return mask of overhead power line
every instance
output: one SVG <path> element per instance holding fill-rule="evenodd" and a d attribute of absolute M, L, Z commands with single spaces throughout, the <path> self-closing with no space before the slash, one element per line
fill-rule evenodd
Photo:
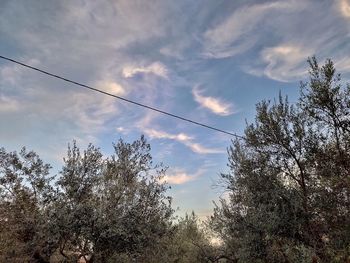
<path fill-rule="evenodd" d="M 62 80 L 69 83 L 74 84 L 83 88 L 91 90 L 105 95 L 110 96 L 123 101 L 154 111 L 175 118 L 209 129 L 232 136 L 237 137 L 235 138 L 245 139 L 244 137 L 231 132 L 226 131 L 218 128 L 201 123 L 181 116 L 168 112 L 164 111 L 160 109 L 143 104 L 126 98 L 109 93 L 99 89 L 94 88 L 90 86 L 77 82 L 55 74 L 49 72 L 27 64 L 18 61 L 11 58 L 0 55 L 0 58 L 22 66 L 36 71 L 49 76 Z"/>

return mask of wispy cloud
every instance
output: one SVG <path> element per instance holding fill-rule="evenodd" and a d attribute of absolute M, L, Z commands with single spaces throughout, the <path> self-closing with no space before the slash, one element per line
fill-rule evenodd
<path fill-rule="evenodd" d="M 255 75 L 260 76 L 264 75 L 271 79 L 277 80 L 278 81 L 285 82 L 299 79 L 304 76 L 307 72 L 306 58 L 313 55 L 313 50 L 309 50 L 303 46 L 299 46 L 291 44 L 286 44 L 278 46 L 266 48 L 261 52 L 261 58 L 265 66 L 258 68 L 245 67 L 245 71 L 249 73 Z"/>
<path fill-rule="evenodd" d="M 104 91 L 109 93 L 115 95 L 121 96 L 126 94 L 127 93 L 125 89 L 119 84 L 113 81 L 107 80 L 103 80 L 105 81 L 98 81 L 96 85 L 97 88 Z"/>
<path fill-rule="evenodd" d="M 122 73 L 125 78 L 130 78 L 137 74 L 141 73 L 146 74 L 152 74 L 165 78 L 169 77 L 168 76 L 168 70 L 166 67 L 166 66 L 159 62 L 155 62 L 151 64 L 150 65 L 141 67 L 137 66 L 138 67 L 128 66 L 123 68 Z"/>
<path fill-rule="evenodd" d="M 181 143 L 190 148 L 193 152 L 201 154 L 210 154 L 221 153 L 225 152 L 219 149 L 212 148 L 208 148 L 198 143 L 193 142 L 194 138 L 188 135 L 183 133 L 175 134 L 171 134 L 163 131 L 152 129 L 147 129 L 147 128 L 143 130 L 146 134 L 152 138 L 159 139 L 168 139 L 177 141 Z"/>
<path fill-rule="evenodd" d="M 225 153 L 225 151 L 217 148 L 208 148 L 198 143 L 188 142 L 183 143 L 190 148 L 193 152 L 201 154 L 214 154 Z"/>
<path fill-rule="evenodd" d="M 347 0 L 339 0 L 339 4 L 340 10 L 343 16 L 348 17 L 350 17 L 350 2 Z"/>
<path fill-rule="evenodd" d="M 209 27 L 202 35 L 203 53 L 207 58 L 226 58 L 241 54 L 248 54 L 248 58 L 241 64 L 242 69 L 247 73 L 259 76 L 264 76 L 271 79 L 284 82 L 296 81 L 306 75 L 307 64 L 306 60 L 308 56 L 316 55 L 321 60 L 329 57 L 335 61 L 340 61 L 337 66 L 338 71 L 349 71 L 348 62 L 349 44 L 348 37 L 349 33 L 350 0 L 340 0 L 328 2 L 285 0 L 287 1 L 272 1 L 253 4 L 249 3 L 236 7 L 231 13 Z"/>
<path fill-rule="evenodd" d="M 128 129 L 125 128 L 121 126 L 120 126 L 116 128 L 116 131 L 119 133 L 123 134 L 127 134 L 128 133 Z"/>
<path fill-rule="evenodd" d="M 169 139 L 178 141 L 183 142 L 189 141 L 193 139 L 193 138 L 183 133 L 175 134 L 170 134 L 163 131 L 156 130 L 152 129 L 146 129 L 145 131 L 151 138 L 164 139 Z"/>
<path fill-rule="evenodd" d="M 168 174 L 164 176 L 161 180 L 163 182 L 165 182 L 172 185 L 179 185 L 184 184 L 188 182 L 196 180 L 198 177 L 202 175 L 204 171 L 203 170 L 199 170 L 195 173 L 194 174 L 190 174 L 185 171 L 182 169 L 177 169 L 175 168 L 168 172 Z"/>
<path fill-rule="evenodd" d="M 341 61 L 337 67 L 339 71 L 349 71 L 347 60 L 349 60 L 348 51 L 350 47 L 348 39 L 348 19 L 350 15 L 350 0 L 339 0 L 332 2 L 303 1 L 287 0 L 244 5 L 236 9 L 226 18 L 206 31 L 204 35 L 204 50 L 216 58 L 230 57 L 238 53 L 248 55 L 241 64 L 242 70 L 252 75 L 263 76 L 275 80 L 285 82 L 295 81 L 307 74 L 307 65 L 306 60 L 308 56 L 316 55 L 318 59 L 322 60 L 329 57 L 335 61 Z"/>
<path fill-rule="evenodd" d="M 21 105 L 20 104 L 18 101 L 10 97 L 0 94 L 0 113 L 3 112 L 10 112 L 17 111 L 19 110 Z"/>
<path fill-rule="evenodd" d="M 192 93 L 195 100 L 198 103 L 203 107 L 218 115 L 225 116 L 227 116 L 233 114 L 233 105 L 218 98 L 207 96 L 202 95 L 202 91 L 199 90 L 197 86 L 192 89 Z"/>
<path fill-rule="evenodd" d="M 71 95 L 72 97 L 69 101 L 71 104 L 67 107 L 66 112 L 67 116 L 71 116 L 70 119 L 75 122 L 79 126 L 81 130 L 88 134 L 95 134 L 105 129 L 104 125 L 107 120 L 119 113 L 115 99 L 105 96 L 93 96 L 89 93 L 82 93 L 76 93 Z"/>
<path fill-rule="evenodd" d="M 1 76 L 0 81 L 0 112 L 11 112 L 11 114 L 0 116 L 5 122 L 10 120 L 12 129 L 4 127 L 1 131 L 1 136 L 7 140 L 13 140 L 13 138 L 23 138 L 21 144 L 31 145 L 34 140 L 41 144 L 37 138 L 42 137 L 46 137 L 45 142 L 51 145 L 55 152 L 60 152 L 70 140 L 75 139 L 85 143 L 96 142 L 100 132 L 110 129 L 106 124 L 107 121 L 121 112 L 115 99 L 106 96 L 95 94 L 85 90 L 75 89 L 65 86 L 60 82 L 55 82 L 51 79 L 38 77 L 37 73 L 32 72 L 15 66 L 3 65 L 0 69 Z M 117 95 L 125 94 L 125 90 L 117 83 L 110 81 L 101 81 L 92 85 Z M 28 130 L 32 130 L 29 137 Z M 33 60 L 33 65 L 38 64 Z"/>
<path fill-rule="evenodd" d="M 289 12 L 293 10 L 298 6 L 301 7 L 299 2 L 297 6 L 293 1 L 282 1 L 280 2 L 270 2 L 261 4 L 247 5 L 237 9 L 229 16 L 220 23 L 215 25 L 204 33 L 203 39 L 204 49 L 203 54 L 208 57 L 221 58 L 230 57 L 248 50 L 253 47 L 259 38 L 259 34 L 254 34 L 253 31 L 258 28 L 261 23 L 271 12 L 276 11 L 286 10 Z"/>

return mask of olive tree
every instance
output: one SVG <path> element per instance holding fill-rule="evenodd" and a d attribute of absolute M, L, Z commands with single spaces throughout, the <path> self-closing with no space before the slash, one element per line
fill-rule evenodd
<path fill-rule="evenodd" d="M 342 85 L 332 62 L 328 59 L 324 66 L 319 66 L 315 58 L 310 58 L 309 62 L 310 66 L 310 82 L 302 83 L 299 102 L 294 105 L 280 95 L 274 102 L 263 101 L 257 105 L 255 123 L 247 125 L 244 140 L 234 140 L 228 152 L 230 173 L 221 176 L 229 196 L 228 200 L 222 200 L 216 207 L 211 222 L 213 229 L 219 233 L 234 257 L 239 262 L 345 262 L 349 261 L 350 225 L 350 85 Z"/>

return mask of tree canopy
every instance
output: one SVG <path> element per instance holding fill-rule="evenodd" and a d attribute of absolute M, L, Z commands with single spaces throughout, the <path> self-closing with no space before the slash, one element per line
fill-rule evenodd
<path fill-rule="evenodd" d="M 319 66 L 315 58 L 310 58 L 309 62 L 310 68 L 310 81 L 301 84 L 300 97 L 296 104 L 289 103 L 288 98 L 281 95 L 274 101 L 263 101 L 257 105 L 255 123 L 248 124 L 245 131 L 245 140 L 234 140 L 228 151 L 230 173 L 221 175 L 229 195 L 228 199 L 222 199 L 216 207 L 211 220 L 212 227 L 220 234 L 226 246 L 231 249 L 233 259 L 238 262 L 348 262 L 350 253 L 350 85 L 343 86 L 331 60 L 327 60 L 324 66 Z"/>
<path fill-rule="evenodd" d="M 57 257 L 68 262 L 74 262 L 80 258 L 84 258 L 89 261 L 106 262 L 117 255 L 123 255 L 131 259 L 137 259 L 146 249 L 150 249 L 158 244 L 159 240 L 169 233 L 173 214 L 170 197 L 166 195 L 167 186 L 159 180 L 163 175 L 165 171 L 161 166 L 152 164 L 149 144 L 142 138 L 130 144 L 121 140 L 114 144 L 114 154 L 106 159 L 97 147 L 90 145 L 82 152 L 74 142 L 68 149 L 67 155 L 64 159 L 64 164 L 54 187 L 52 183 L 53 177 L 49 177 L 50 166 L 42 162 L 34 152 L 28 152 L 24 149 L 18 154 L 14 152 L 8 154 L 2 147 L 1 152 L 0 191 L 2 197 L 0 206 L 1 230 L 1 253 L 2 261 L 20 262 L 37 258 L 47 263 L 56 252 Z"/>

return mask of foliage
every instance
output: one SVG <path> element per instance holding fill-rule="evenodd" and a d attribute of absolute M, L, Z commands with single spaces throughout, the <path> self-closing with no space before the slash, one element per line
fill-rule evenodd
<path fill-rule="evenodd" d="M 19 156 L 15 153 L 8 153 L 1 148 L 0 192 L 2 197 L 0 206 L 1 230 L 1 261 L 24 262 L 49 262 L 50 257 L 62 262 L 75 262 L 82 258 L 90 262 L 116 262 L 116 258 L 129 258 L 134 261 L 143 256 L 145 252 L 157 246 L 171 228 L 173 213 L 171 206 L 171 198 L 166 195 L 167 186 L 159 181 L 166 170 L 161 166 L 152 164 L 149 145 L 143 137 L 131 144 L 120 141 L 114 145 L 114 155 L 104 158 L 99 149 L 91 145 L 82 153 L 75 143 L 69 148 L 59 177 L 56 181 L 56 188 L 52 187 L 52 178 L 48 176 L 50 166 L 43 163 L 35 153 L 22 150 Z M 40 261 L 35 258 L 40 257 Z"/>
<path fill-rule="evenodd" d="M 206 233 L 203 223 L 202 225 L 196 216 L 193 212 L 189 215 L 187 215 L 179 220 L 173 227 L 170 235 L 166 236 L 158 248 L 151 251 L 148 258 L 141 261 L 144 262 L 166 262 L 181 263 L 204 262 L 217 262 L 218 254 L 214 246 L 212 246 L 209 239 L 211 236 Z"/>
<path fill-rule="evenodd" d="M 310 82 L 301 84 L 301 95 L 298 104 L 292 105 L 280 95 L 278 100 L 273 103 L 265 101 L 258 104 L 255 124 L 248 125 L 245 131 L 246 140 L 235 140 L 229 150 L 229 165 L 231 173 L 221 175 L 229 194 L 229 200 L 222 200 L 216 207 L 211 222 L 212 228 L 221 235 L 226 247 L 233 253 L 238 262 L 345 262 L 349 261 L 350 236 L 350 86 L 343 87 L 340 82 L 340 76 L 335 73 L 333 63 L 329 60 L 321 68 L 314 57 L 308 60 L 310 65 Z"/>
<path fill-rule="evenodd" d="M 45 215 L 46 208 L 50 203 L 52 199 L 53 189 L 50 184 L 52 179 L 49 175 L 50 166 L 42 161 L 34 151 L 27 151 L 24 147 L 18 155 L 16 152 L 8 153 L 2 148 L 0 148 L 0 232 L 0 262 L 23 262 L 32 259 L 38 262 L 48 260 L 49 255 L 55 250 L 55 245 L 51 242 L 44 229 Z"/>
<path fill-rule="evenodd" d="M 144 250 L 156 245 L 161 237 L 165 235 L 168 231 L 172 216 L 171 199 L 165 195 L 166 185 L 160 183 L 160 179 L 164 172 L 161 166 L 153 166 L 149 145 L 142 136 L 141 139 L 131 144 L 120 141 L 114 145 L 114 154 L 108 158 L 104 158 L 98 149 L 91 145 L 82 154 L 75 144 L 68 149 L 68 153 L 60 178 L 57 183 L 60 188 L 59 200 L 55 210 L 62 215 L 53 215 L 60 227 L 60 250 L 65 257 L 69 258 L 65 251 L 74 251 L 78 257 L 90 257 L 99 262 L 106 262 L 115 255 L 124 254 L 129 257 L 135 259 L 141 256 Z"/>

